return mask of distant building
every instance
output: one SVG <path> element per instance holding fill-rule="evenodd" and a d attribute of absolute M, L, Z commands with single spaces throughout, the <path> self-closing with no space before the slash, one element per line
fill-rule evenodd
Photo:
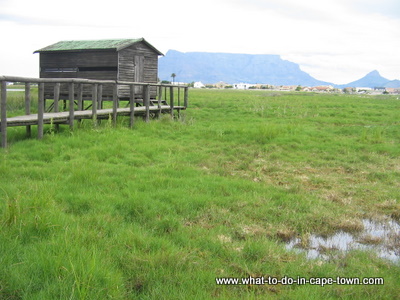
<path fill-rule="evenodd" d="M 274 89 L 274 86 L 273 85 L 265 84 L 258 84 L 254 85 L 254 88 L 257 89 Z"/>
<path fill-rule="evenodd" d="M 245 90 L 250 88 L 249 87 L 255 86 L 253 84 L 241 83 L 237 83 L 239 84 L 235 84 L 231 85 L 233 86 L 233 89 L 241 89 Z"/>
<path fill-rule="evenodd" d="M 332 86 L 316 86 L 315 88 L 314 86 L 311 90 L 315 92 L 332 92 L 334 90 Z"/>
<path fill-rule="evenodd" d="M 230 86 L 230 85 L 222 81 L 219 82 L 215 84 L 214 83 L 214 87 L 219 89 L 223 89 L 229 86 Z"/>
<path fill-rule="evenodd" d="M 347 94 L 351 94 L 356 90 L 352 87 L 345 87 L 344 89 L 343 87 L 343 92 Z"/>
<path fill-rule="evenodd" d="M 364 93 L 368 93 L 372 91 L 374 89 L 367 87 L 357 87 L 355 88 L 356 92 L 361 94 Z"/>
<path fill-rule="evenodd" d="M 281 91 L 292 91 L 296 90 L 297 86 L 280 86 L 279 89 Z"/>
<path fill-rule="evenodd" d="M 201 82 L 195 82 L 194 84 L 194 88 L 203 88 L 206 86 Z"/>
<path fill-rule="evenodd" d="M 400 88 L 386 88 L 386 92 L 390 94 L 400 94 Z"/>
<path fill-rule="evenodd" d="M 386 91 L 386 88 L 384 87 L 374 87 L 374 91 L 378 92 L 382 92 L 382 93 Z"/>

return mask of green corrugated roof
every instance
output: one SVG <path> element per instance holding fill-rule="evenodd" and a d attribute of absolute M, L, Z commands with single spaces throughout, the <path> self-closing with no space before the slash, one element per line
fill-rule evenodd
<path fill-rule="evenodd" d="M 143 37 L 139 39 L 120 39 L 98 40 L 83 40 L 61 41 L 56 43 L 35 51 L 34 53 L 46 52 L 59 51 L 68 51 L 91 50 L 99 50 L 114 49 L 117 51 L 121 50 L 134 44 L 140 42 L 144 42 L 150 47 L 154 50 L 160 55 L 164 55 L 163 54 L 146 41 Z"/>

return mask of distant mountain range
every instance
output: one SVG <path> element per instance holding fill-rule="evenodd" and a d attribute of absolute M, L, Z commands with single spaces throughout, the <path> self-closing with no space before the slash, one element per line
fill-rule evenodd
<path fill-rule="evenodd" d="M 381 76 L 378 71 L 374 70 L 362 78 L 344 85 L 338 85 L 336 86 L 341 88 L 348 87 L 371 87 L 369 88 L 379 87 L 396 88 L 400 87 L 400 81 L 398 80 L 393 80 L 391 81 Z"/>
<path fill-rule="evenodd" d="M 345 85 L 338 85 L 328 82 L 317 80 L 307 73 L 301 70 L 298 64 L 283 59 L 278 55 L 262 55 L 242 54 L 220 53 L 194 52 L 183 53 L 175 50 L 169 50 L 165 56 L 159 59 L 159 78 L 162 80 L 171 80 L 171 73 L 176 74 L 175 81 L 184 82 L 195 82 L 200 81 L 204 83 L 216 83 L 222 81 L 230 84 L 244 82 L 242 83 L 281 85 L 295 85 L 308 86 L 331 85 L 338 87 L 352 86 L 357 87 L 400 87 L 400 80 L 391 81 L 383 77 L 376 71 L 371 72 L 361 79 Z"/>

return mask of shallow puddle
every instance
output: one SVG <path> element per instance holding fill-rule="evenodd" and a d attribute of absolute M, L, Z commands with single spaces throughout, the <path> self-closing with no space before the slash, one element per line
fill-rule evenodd
<path fill-rule="evenodd" d="M 379 257 L 387 259 L 394 262 L 400 261 L 400 225 L 396 222 L 392 220 L 388 220 L 383 222 L 379 222 L 368 220 L 363 220 L 364 230 L 358 233 L 352 233 L 340 232 L 328 237 L 323 237 L 315 235 L 308 236 L 307 239 L 302 241 L 300 238 L 296 238 L 287 243 L 286 249 L 295 249 L 302 252 L 305 251 L 309 259 L 319 258 L 326 259 L 340 252 L 344 252 L 357 249 L 364 250 L 372 250 L 376 252 Z"/>

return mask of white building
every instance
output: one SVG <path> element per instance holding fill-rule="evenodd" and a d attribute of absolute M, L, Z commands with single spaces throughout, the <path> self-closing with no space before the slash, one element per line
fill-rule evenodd
<path fill-rule="evenodd" d="M 373 89 L 368 87 L 357 87 L 355 88 L 357 93 L 367 93 L 372 92 Z"/>
<path fill-rule="evenodd" d="M 203 88 L 206 86 L 201 82 L 195 82 L 194 84 L 194 88 Z"/>
<path fill-rule="evenodd" d="M 233 86 L 233 89 L 241 89 L 245 90 L 246 89 L 250 89 L 248 88 L 254 86 L 254 84 L 240 83 L 236 84 L 231 85 Z"/>

